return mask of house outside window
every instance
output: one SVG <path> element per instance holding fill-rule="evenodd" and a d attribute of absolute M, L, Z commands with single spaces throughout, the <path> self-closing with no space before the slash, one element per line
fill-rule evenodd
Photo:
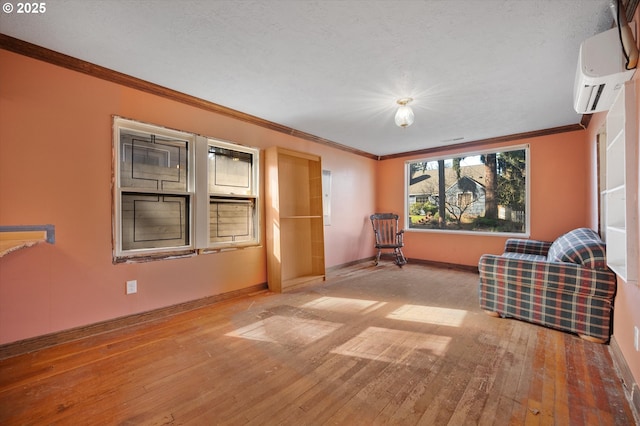
<path fill-rule="evenodd" d="M 259 244 L 258 178 L 259 150 L 223 141 L 219 141 L 194 134 L 114 117 L 114 261 L 119 262 L 139 258 L 158 258 Z"/>
<path fill-rule="evenodd" d="M 518 146 L 495 151 L 476 152 L 448 157 L 438 157 L 407 161 L 406 166 L 406 229 L 420 231 L 457 232 L 528 235 L 529 225 L 529 217 L 528 146 Z"/>

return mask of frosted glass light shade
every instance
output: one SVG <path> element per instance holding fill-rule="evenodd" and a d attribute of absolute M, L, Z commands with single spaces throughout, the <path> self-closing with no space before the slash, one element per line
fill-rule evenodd
<path fill-rule="evenodd" d="M 395 115 L 395 122 L 397 126 L 405 128 L 413 124 L 414 120 L 414 114 L 412 110 L 409 106 L 405 105 L 401 105 L 398 109 Z"/>

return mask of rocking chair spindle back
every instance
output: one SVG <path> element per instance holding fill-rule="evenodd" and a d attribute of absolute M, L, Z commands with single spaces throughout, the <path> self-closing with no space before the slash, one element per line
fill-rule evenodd
<path fill-rule="evenodd" d="M 375 246 L 377 253 L 375 261 L 375 266 L 379 263 L 383 250 L 391 250 L 395 258 L 395 263 L 400 267 L 408 262 L 407 261 L 401 249 L 404 245 L 403 240 L 404 229 L 399 229 L 398 221 L 399 215 L 391 213 L 375 213 L 370 216 L 370 218 L 375 236 Z"/>

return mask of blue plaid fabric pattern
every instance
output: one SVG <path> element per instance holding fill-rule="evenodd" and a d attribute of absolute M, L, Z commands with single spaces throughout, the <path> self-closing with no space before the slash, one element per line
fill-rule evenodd
<path fill-rule="evenodd" d="M 505 244 L 505 253 L 514 253 L 547 256 L 548 251 L 552 244 L 548 242 L 542 241 L 519 239 L 512 238 L 507 240 Z"/>
<path fill-rule="evenodd" d="M 479 263 L 479 296 L 481 309 L 497 312 L 502 316 L 515 318 L 582 335 L 608 340 L 611 332 L 611 319 L 616 286 L 616 275 L 606 267 L 605 245 L 593 231 L 582 228 L 565 234 L 553 243 L 512 239 L 505 244 L 505 252 L 502 256 L 486 254 L 481 257 Z"/>
<path fill-rule="evenodd" d="M 588 268 L 603 269 L 607 269 L 605 245 L 594 231 L 588 228 L 579 228 L 563 235 L 556 240 L 549 249 L 548 256 L 549 261 L 568 262 L 579 264 Z"/>

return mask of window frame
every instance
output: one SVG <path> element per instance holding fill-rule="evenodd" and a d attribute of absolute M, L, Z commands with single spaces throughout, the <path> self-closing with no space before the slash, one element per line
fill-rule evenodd
<path fill-rule="evenodd" d="M 198 140 L 197 152 L 198 164 L 197 184 L 198 194 L 198 222 L 197 247 L 203 252 L 209 252 L 237 248 L 257 246 L 261 244 L 261 223 L 260 190 L 260 149 L 242 145 L 218 139 L 204 137 Z M 252 224 L 252 238 L 244 241 L 216 242 L 210 242 L 210 204 L 212 199 L 217 199 L 222 201 L 237 200 L 241 202 L 251 201 L 253 205 Z M 217 192 L 210 192 L 209 180 L 210 176 L 209 147 L 215 147 L 252 155 L 249 189 L 243 193 L 235 192 L 231 189 L 225 189 L 221 186 Z"/>
<path fill-rule="evenodd" d="M 529 238 L 531 231 L 531 154 L 530 144 L 522 144 L 478 150 L 466 151 L 444 155 L 436 155 L 413 159 L 405 161 L 404 166 L 404 226 L 405 232 L 447 233 L 461 235 L 491 236 L 523 238 Z M 421 228 L 411 227 L 411 215 L 410 190 L 411 164 L 419 162 L 430 162 L 442 160 L 449 160 L 457 158 L 469 157 L 515 151 L 525 150 L 525 211 L 524 232 L 477 231 L 460 229 Z"/>
<path fill-rule="evenodd" d="M 114 214 L 113 222 L 113 254 L 115 263 L 133 258 L 163 256 L 191 253 L 194 249 L 193 227 L 195 190 L 194 185 L 194 159 L 195 136 L 189 133 L 114 116 L 113 121 L 113 150 L 114 154 L 113 169 L 114 188 L 113 193 Z M 122 161 L 124 154 L 121 149 L 121 136 L 122 132 L 130 132 L 186 141 L 187 150 L 187 175 L 186 190 L 154 189 L 123 186 L 121 181 Z M 127 249 L 123 248 L 123 198 L 124 194 L 154 195 L 164 195 L 182 197 L 186 198 L 186 204 L 187 212 L 185 228 L 188 241 L 187 245 Z"/>
<path fill-rule="evenodd" d="M 114 263 L 133 262 L 188 256 L 204 253 L 261 245 L 260 170 L 260 149 L 177 130 L 125 118 L 113 115 L 112 178 L 112 250 Z M 210 243 L 209 234 L 210 205 L 208 152 L 209 145 L 249 154 L 252 159 L 250 169 L 250 188 L 247 194 L 235 194 L 231 191 L 215 193 L 218 198 L 223 197 L 227 200 L 245 200 L 250 199 L 253 204 L 253 226 L 252 239 L 239 242 Z M 187 156 L 187 183 L 186 191 L 182 191 L 123 186 L 121 181 L 122 161 L 126 155 L 122 150 L 121 134 L 127 132 L 185 141 Z M 163 247 L 154 247 L 123 249 L 123 198 L 124 194 L 159 195 L 168 195 L 185 197 L 187 211 L 185 229 L 189 244 Z M 152 156 L 159 162 L 164 160 L 157 156 Z"/>

